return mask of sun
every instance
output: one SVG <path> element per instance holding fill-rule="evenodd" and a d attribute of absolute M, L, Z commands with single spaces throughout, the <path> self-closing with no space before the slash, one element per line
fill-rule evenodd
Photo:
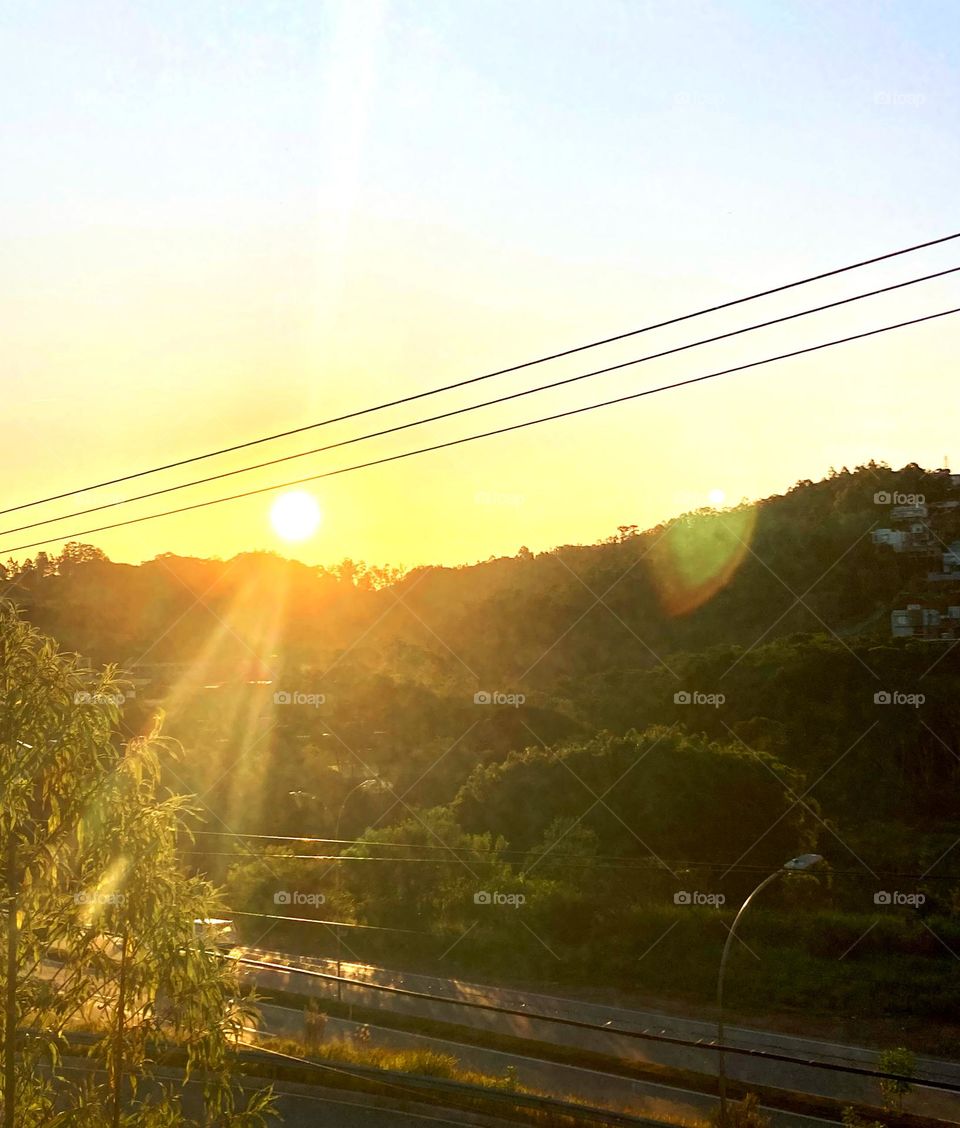
<path fill-rule="evenodd" d="M 277 535 L 284 540 L 292 542 L 304 541 L 316 532 L 323 520 L 321 509 L 313 495 L 305 491 L 299 490 L 281 494 L 273 503 L 270 510 L 270 522 Z"/>

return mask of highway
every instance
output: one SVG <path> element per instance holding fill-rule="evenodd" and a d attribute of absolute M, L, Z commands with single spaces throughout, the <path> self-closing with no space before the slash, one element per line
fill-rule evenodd
<path fill-rule="evenodd" d="M 343 1128 L 439 1128 L 488 1123 L 465 1112 L 446 1113 L 443 1109 L 421 1108 L 401 1110 L 388 1107 L 386 1103 L 363 1095 L 325 1093 L 318 1087 L 280 1082 L 273 1085 L 277 1100 L 276 1104 L 277 1118 L 270 1121 L 280 1128 Z M 139 1092 L 142 1099 L 163 1084 L 173 1082 L 176 1087 L 183 1083 L 183 1072 L 159 1068 L 151 1081 L 140 1081 Z M 202 1083 L 199 1079 L 190 1079 L 184 1095 L 184 1111 L 189 1115 L 200 1116 L 203 1106 L 199 1099 Z M 79 1059 L 67 1059 L 58 1066 L 62 1072 L 79 1076 L 106 1075 L 101 1068 L 91 1068 L 90 1062 Z M 263 1087 L 264 1083 L 249 1079 L 238 1083 L 241 1088 L 252 1093 Z"/>
<path fill-rule="evenodd" d="M 344 1002 L 439 1020 L 528 1039 L 601 1052 L 633 1062 L 650 1062 L 715 1075 L 718 1055 L 712 1050 L 642 1041 L 617 1034 L 559 1026 L 549 1022 L 389 994 L 365 987 L 344 986 Z M 402 973 L 361 964 L 344 963 L 342 975 L 368 983 L 400 987 L 449 999 L 483 1003 L 633 1030 L 713 1042 L 716 1030 L 712 1023 L 649 1011 L 632 1010 L 442 978 Z M 878 1083 L 869 1078 L 830 1072 L 801 1064 L 765 1061 L 727 1054 L 727 1073 L 730 1079 L 880 1107 L 881 1097 Z M 727 1044 L 877 1069 L 877 1052 L 862 1047 L 797 1037 L 745 1027 L 727 1027 Z M 325 998 L 335 997 L 336 984 L 283 969 L 257 969 L 253 977 L 262 990 L 272 988 Z M 904 1101 L 904 1110 L 957 1123 L 960 1119 L 960 1096 L 918 1087 Z M 334 960 L 306 961 L 286 953 L 238 949 L 233 953 L 268 962 L 285 961 L 293 966 L 330 973 L 336 969 Z M 944 1060 L 920 1058 L 917 1072 L 934 1079 L 960 1084 L 960 1064 Z M 685 1093 L 683 1098 L 703 1107 L 694 1095 Z M 672 1089 L 670 1100 L 677 1099 L 678 1093 Z"/>
<path fill-rule="evenodd" d="M 370 1026 L 370 1045 L 392 1048 L 426 1048 L 453 1055 L 465 1068 L 501 1078 L 509 1068 L 515 1069 L 517 1080 L 525 1087 L 561 1099 L 572 1097 L 594 1105 L 657 1119 L 682 1120 L 693 1122 L 707 1120 L 717 1101 L 709 1095 L 660 1084 L 637 1081 L 593 1070 L 570 1066 L 382 1027 Z M 261 1006 L 263 1017 L 261 1029 L 268 1037 L 258 1041 L 267 1048 L 270 1044 L 269 1035 L 302 1038 L 304 1031 L 304 1016 L 301 1010 L 267 1004 Z M 826 1121 L 768 1109 L 773 1124 L 779 1128 L 820 1128 Z M 332 1018 L 327 1020 L 324 1041 L 350 1038 L 359 1027 L 358 1023 Z"/>
<path fill-rule="evenodd" d="M 371 1044 L 391 1048 L 430 1048 L 453 1055 L 464 1067 L 501 1078 L 511 1066 L 522 1086 L 562 1099 L 568 1097 L 650 1118 L 705 1120 L 717 1102 L 714 1097 L 696 1091 L 503 1052 L 444 1039 L 373 1025 Z M 617 1034 L 560 1026 L 545 1019 L 508 1015 L 380 992 L 369 986 L 344 986 L 344 1002 L 565 1046 L 592 1050 L 634 1062 L 653 1062 L 715 1076 L 718 1055 L 712 1050 L 650 1042 Z M 574 1000 L 350 963 L 343 965 L 343 976 L 366 983 L 399 987 L 448 999 L 482 1003 L 582 1021 L 691 1039 L 713 1040 L 715 1031 L 710 1023 L 654 1012 L 615 1008 Z M 749 1083 L 880 1107 L 879 1085 L 869 1078 L 819 1070 L 807 1065 L 759 1060 L 727 1054 L 727 1077 Z M 245 968 L 261 991 L 277 990 L 328 999 L 336 995 L 336 983 L 300 971 L 335 972 L 335 961 L 310 961 L 260 949 L 235 949 L 231 956 L 273 964 L 271 968 Z M 875 1050 L 737 1027 L 728 1029 L 728 1044 L 877 1068 Z M 947 1121 L 960 1122 L 960 1096 L 919 1087 L 905 1099 L 905 1110 Z M 303 1010 L 264 1004 L 261 1044 L 268 1048 L 270 1035 L 303 1036 Z M 960 1080 L 960 1065 L 949 1060 L 918 1059 L 918 1072 L 955 1083 Z M 776 1128 L 810 1128 L 824 1121 L 768 1108 Z M 348 1038 L 359 1024 L 330 1017 L 325 1038 Z M 296 1117 L 307 1115 L 308 1095 L 303 1095 Z M 56 973 L 55 963 L 40 969 L 43 977 Z"/>
<path fill-rule="evenodd" d="M 445 1118 L 442 1109 L 429 1115 L 369 1106 L 334 1098 L 304 1093 L 292 1093 L 285 1091 L 280 1096 L 278 1108 L 284 1128 L 412 1128 L 429 1125 L 451 1125 L 460 1128 L 467 1122 L 460 1113 L 455 1113 L 456 1119 Z"/>

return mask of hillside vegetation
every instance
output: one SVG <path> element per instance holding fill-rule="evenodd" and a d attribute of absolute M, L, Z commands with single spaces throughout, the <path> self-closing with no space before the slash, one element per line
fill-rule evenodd
<path fill-rule="evenodd" d="M 402 574 L 353 562 L 322 569 L 258 553 L 223 561 L 162 556 L 138 566 L 116 564 L 82 544 L 6 569 L 15 597 L 33 623 L 96 662 L 125 665 L 135 682 L 123 719 L 136 732 L 160 704 L 186 750 L 177 781 L 198 793 L 210 816 L 189 863 L 228 881 L 232 906 L 273 913 L 280 884 L 324 894 L 326 916 L 429 934 L 429 941 L 350 934 L 351 952 L 367 958 L 425 960 L 452 949 L 450 967 L 595 982 L 708 997 L 729 908 L 772 866 L 809 849 L 828 858 L 822 875 L 780 883 L 754 915 L 750 948 L 778 957 L 733 969 L 741 994 L 790 1006 L 855 1006 L 878 1012 L 944 1014 L 960 1000 L 943 975 L 950 951 L 960 951 L 957 784 L 960 767 L 959 649 L 950 642 L 890 638 L 890 610 L 925 598 L 930 559 L 874 544 L 870 533 L 891 516 L 876 494 L 922 494 L 929 503 L 960 497 L 944 474 L 870 464 L 750 505 L 690 513 L 651 531 L 624 524 L 607 542 Z M 230 833 L 365 838 L 339 866 L 292 858 L 244 863 Z M 290 925 L 279 936 L 302 949 L 331 952 L 331 936 Z M 946 545 L 960 534 L 960 509 L 943 510 L 936 534 Z M 935 593 L 940 603 L 960 602 L 958 586 L 947 582 Z M 475 895 L 496 892 L 514 900 L 484 904 Z M 849 974 L 856 960 L 868 962 L 869 974 Z M 682 893 L 709 898 L 685 905 Z"/>

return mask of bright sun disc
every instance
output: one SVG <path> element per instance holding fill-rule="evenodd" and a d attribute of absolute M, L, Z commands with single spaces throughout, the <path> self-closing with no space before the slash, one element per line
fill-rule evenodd
<path fill-rule="evenodd" d="M 316 499 L 310 494 L 304 491 L 294 491 L 280 495 L 274 502 L 270 511 L 270 522 L 277 535 L 286 541 L 303 541 L 314 534 L 322 522 L 322 514 Z"/>

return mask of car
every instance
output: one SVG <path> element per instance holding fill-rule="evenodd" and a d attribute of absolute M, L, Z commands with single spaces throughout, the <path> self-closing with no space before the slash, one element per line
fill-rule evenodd
<path fill-rule="evenodd" d="M 194 936 L 198 939 L 202 938 L 207 941 L 213 943 L 220 951 L 228 952 L 238 945 L 239 940 L 232 920 L 221 918 L 199 918 L 194 920 L 193 925 Z"/>

